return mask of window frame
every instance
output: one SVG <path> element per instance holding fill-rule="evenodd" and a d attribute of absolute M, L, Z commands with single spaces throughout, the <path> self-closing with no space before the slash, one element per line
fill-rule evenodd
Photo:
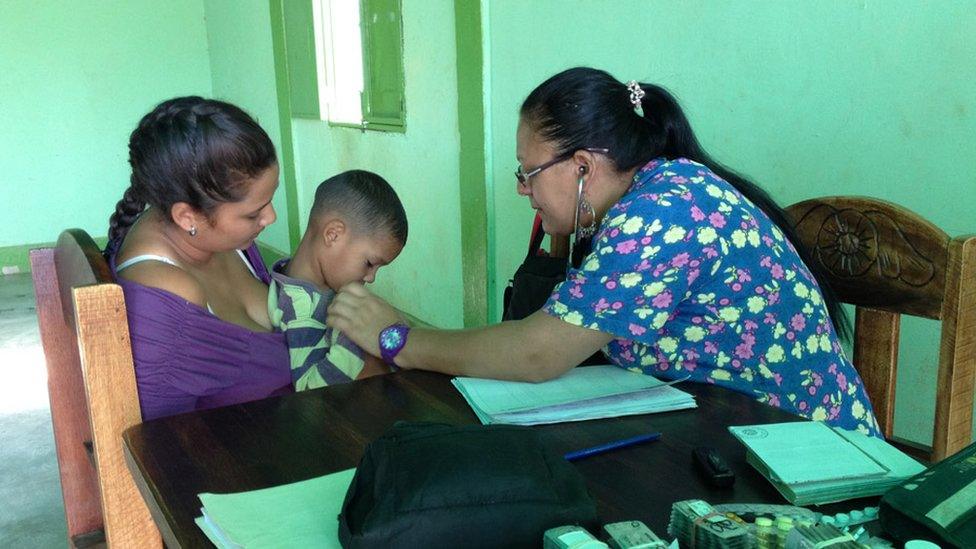
<path fill-rule="evenodd" d="M 360 50 L 362 54 L 362 87 L 359 100 L 359 122 L 344 120 L 333 120 L 332 116 L 337 99 L 335 60 L 331 52 L 336 51 L 331 8 L 333 2 L 346 2 L 350 0 L 310 0 L 313 4 L 313 16 L 315 28 L 315 52 L 317 60 L 317 78 L 320 118 L 332 127 L 356 128 L 362 131 L 366 130 L 401 133 L 406 132 L 406 100 L 403 43 L 402 0 L 359 0 Z M 389 66 L 392 62 L 397 69 L 392 86 L 399 95 L 399 107 L 394 116 L 372 114 L 375 109 L 373 99 L 377 86 L 373 84 L 379 81 L 390 87 L 390 82 L 387 78 L 379 79 L 371 73 L 377 63 L 370 58 L 376 57 L 375 42 L 382 41 L 396 43 L 395 58 L 386 60 L 381 66 Z M 371 25 L 367 14 L 377 12 L 384 3 L 389 4 L 387 11 L 395 14 L 393 29 L 395 33 L 392 38 L 381 33 L 376 25 Z"/>
<path fill-rule="evenodd" d="M 360 19 L 362 43 L 363 64 L 362 118 L 364 128 L 382 131 L 405 131 L 406 123 L 406 107 L 403 45 L 402 0 L 360 0 Z M 394 88 L 399 105 L 392 117 L 386 113 L 381 114 L 376 112 L 379 108 L 374 98 L 381 91 L 376 72 L 391 65 L 396 67 L 396 75 L 385 75 L 381 82 Z M 374 24 L 369 15 L 381 12 L 380 4 L 390 3 L 387 10 L 381 10 L 390 14 L 394 25 L 388 25 L 384 33 L 379 24 Z M 383 53 L 393 57 L 380 64 L 376 58 L 380 40 L 394 43 L 396 51 Z M 395 31 L 391 33 L 389 28 L 395 26 Z"/>

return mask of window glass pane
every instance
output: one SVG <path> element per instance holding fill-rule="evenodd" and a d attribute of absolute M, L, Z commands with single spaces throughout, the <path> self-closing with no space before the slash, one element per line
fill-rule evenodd
<path fill-rule="evenodd" d="M 329 120 L 333 122 L 360 124 L 362 120 L 361 99 L 363 88 L 363 66 L 362 43 L 360 23 L 360 7 L 358 2 L 347 0 L 336 0 L 323 4 L 328 10 L 325 24 L 330 27 L 332 41 L 324 43 L 329 50 L 326 57 L 331 60 L 333 96 Z"/>
<path fill-rule="evenodd" d="M 404 126 L 405 112 L 402 43 L 401 0 L 362 0 L 362 19 L 364 59 L 363 119 L 370 124 Z"/>

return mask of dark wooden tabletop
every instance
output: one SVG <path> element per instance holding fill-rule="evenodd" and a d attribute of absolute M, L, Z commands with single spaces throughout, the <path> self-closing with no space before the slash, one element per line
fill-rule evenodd
<path fill-rule="evenodd" d="M 420 371 L 406 371 L 347 384 L 239 405 L 154 420 L 133 427 L 124 433 L 126 460 L 168 547 L 210 547 L 209 542 L 193 521 L 201 513 L 197 493 L 246 491 L 303 480 L 357 466 L 366 445 L 399 420 L 433 421 L 468 425 L 479 421 L 446 376 Z M 728 426 L 797 420 L 794 416 L 759 403 L 746 396 L 711 386 L 686 383 L 677 386 L 697 397 L 698 409 L 536 427 L 548 446 L 562 453 L 652 431 L 662 432 L 661 440 L 575 461 L 597 503 L 602 523 L 638 519 L 664 538 L 672 502 L 697 497 L 713 503 L 740 502 L 787 503 L 770 484 L 746 463 L 744 447 L 727 432 Z M 738 479 L 731 489 L 712 489 L 696 474 L 691 461 L 692 448 L 703 445 L 715 447 L 727 458 Z"/>

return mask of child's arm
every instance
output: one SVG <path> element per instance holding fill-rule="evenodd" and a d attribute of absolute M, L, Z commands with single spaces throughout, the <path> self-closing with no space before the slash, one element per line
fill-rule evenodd
<path fill-rule="evenodd" d="M 362 370 L 356 377 L 357 380 L 378 375 L 390 373 L 391 369 L 388 365 L 379 358 L 364 352 L 364 364 Z"/>

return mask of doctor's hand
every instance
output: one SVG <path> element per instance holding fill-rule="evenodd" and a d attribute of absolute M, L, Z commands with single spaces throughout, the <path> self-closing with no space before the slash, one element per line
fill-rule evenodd
<path fill-rule="evenodd" d="M 326 320 L 327 325 L 339 330 L 365 351 L 375 356 L 380 356 L 378 338 L 381 331 L 392 324 L 405 321 L 397 310 L 382 299 L 373 295 L 362 283 L 354 282 L 342 287 L 328 308 Z"/>

